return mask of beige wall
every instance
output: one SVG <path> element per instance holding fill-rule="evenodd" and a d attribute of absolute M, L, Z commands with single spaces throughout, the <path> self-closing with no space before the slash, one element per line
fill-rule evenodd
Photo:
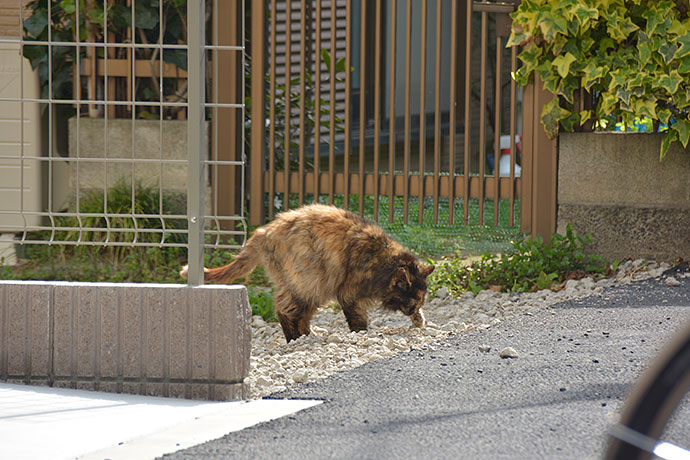
<path fill-rule="evenodd" d="M 0 101 L 0 143 L 2 147 L 0 151 L 0 212 L 41 211 L 45 191 L 42 182 L 42 164 L 36 159 L 44 154 L 41 136 L 41 117 L 39 104 L 33 103 L 22 104 L 18 101 Z M 40 94 L 38 75 L 32 71 L 29 61 L 20 57 L 19 44 L 3 43 L 0 47 L 0 97 L 11 99 L 19 99 L 23 94 L 24 98 L 37 98 Z M 25 225 L 36 225 L 39 220 L 36 215 L 27 215 L 25 220 L 21 215 L 0 214 L 0 233 L 23 231 Z"/>
<path fill-rule="evenodd" d="M 592 250 L 611 260 L 629 257 L 673 261 L 680 257 L 690 260 L 690 149 L 686 150 L 674 144 L 663 161 L 658 160 L 662 135 L 656 134 L 616 133 L 566 133 L 559 136 L 558 231 L 562 233 L 569 222 L 579 234 L 592 233 L 593 245 Z"/>

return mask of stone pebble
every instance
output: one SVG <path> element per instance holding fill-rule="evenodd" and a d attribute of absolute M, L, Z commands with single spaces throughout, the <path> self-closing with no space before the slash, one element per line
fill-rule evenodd
<path fill-rule="evenodd" d="M 427 322 L 426 328 L 415 328 L 405 316 L 375 308 L 369 311 L 369 330 L 355 333 L 349 331 L 344 316 L 337 306 L 321 308 L 312 321 L 314 333 L 287 344 L 278 322 L 267 322 L 257 316 L 252 318 L 252 353 L 248 378 L 251 398 L 260 398 L 282 390 L 289 385 L 314 381 L 342 371 L 354 368 L 375 360 L 383 359 L 415 349 L 427 348 L 450 335 L 477 329 L 489 328 L 512 316 L 532 314 L 558 302 L 594 295 L 600 295 L 603 290 L 616 284 L 623 284 L 650 278 L 659 278 L 670 266 L 664 263 L 647 263 L 640 260 L 626 262 L 620 265 L 615 277 L 598 280 L 587 278 L 567 281 L 563 289 L 559 291 L 542 290 L 532 293 L 501 293 L 485 289 L 476 295 L 469 292 L 453 298 L 445 287 L 430 295 L 423 309 Z"/>
<path fill-rule="evenodd" d="M 499 357 L 503 359 L 512 358 L 519 358 L 519 354 L 514 348 L 510 347 L 504 347 L 499 353 Z"/>

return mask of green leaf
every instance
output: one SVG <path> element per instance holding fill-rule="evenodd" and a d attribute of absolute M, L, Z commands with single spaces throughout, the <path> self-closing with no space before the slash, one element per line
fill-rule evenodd
<path fill-rule="evenodd" d="M 677 59 L 680 59 L 690 55 L 690 30 L 682 36 L 676 39 L 676 43 L 680 43 L 680 47 L 677 51 L 674 57 Z"/>
<path fill-rule="evenodd" d="M 542 63 L 535 68 L 535 71 L 539 76 L 542 80 L 547 81 L 553 79 L 560 79 L 554 68 L 551 62 L 545 59 Z"/>
<path fill-rule="evenodd" d="M 515 80 L 517 84 L 521 86 L 525 86 L 528 82 L 530 73 L 529 74 L 525 66 L 518 68 L 519 69 L 515 72 L 511 72 L 511 77 Z"/>
<path fill-rule="evenodd" d="M 682 74 L 686 74 L 690 73 L 690 56 L 685 56 L 680 62 L 680 64 L 678 68 L 678 72 Z"/>
<path fill-rule="evenodd" d="M 672 114 L 670 110 L 665 108 L 658 110 L 657 113 L 659 121 L 665 124 L 668 124 Z"/>
<path fill-rule="evenodd" d="M 562 54 L 564 48 L 568 42 L 568 38 L 564 35 L 558 34 L 554 40 L 551 50 L 551 54 L 558 56 Z"/>
<path fill-rule="evenodd" d="M 652 53 L 651 42 L 644 42 L 639 44 L 638 43 L 639 60 L 642 68 L 648 63 L 651 57 Z"/>
<path fill-rule="evenodd" d="M 23 48 L 24 55 L 30 62 L 32 66 L 32 69 L 36 70 L 39 65 L 42 64 L 47 65 L 47 47 L 35 45 L 25 45 Z"/>
<path fill-rule="evenodd" d="M 330 71 L 331 61 L 331 57 L 327 49 L 323 48 L 321 50 L 321 57 L 325 64 L 327 69 Z"/>
<path fill-rule="evenodd" d="M 120 4 L 113 4 L 108 12 L 108 21 L 110 26 L 116 29 L 120 29 L 124 28 L 131 27 L 131 9 L 124 6 Z M 166 24 L 166 30 L 170 30 L 170 24 Z"/>
<path fill-rule="evenodd" d="M 87 10 L 87 17 L 89 22 L 96 24 L 102 27 L 103 25 L 104 17 L 103 10 L 101 9 L 92 8 Z"/>
<path fill-rule="evenodd" d="M 657 119 L 656 110 L 656 99 L 652 97 L 646 97 L 648 98 L 638 99 L 633 102 L 633 107 L 636 114 L 648 116 L 653 119 Z"/>
<path fill-rule="evenodd" d="M 573 104 L 573 93 L 581 88 L 580 83 L 580 79 L 572 75 L 568 75 L 565 79 L 562 79 L 558 89 L 558 94 L 564 97 L 568 103 Z"/>
<path fill-rule="evenodd" d="M 670 75 L 663 75 L 658 78 L 658 84 L 663 88 L 671 95 L 675 94 L 679 86 L 683 79 L 678 72 L 674 70 Z"/>
<path fill-rule="evenodd" d="M 630 88 L 641 87 L 645 88 L 649 86 L 653 82 L 653 78 L 650 77 L 647 73 L 643 72 L 636 72 L 633 77 L 633 78 L 628 81 L 627 86 Z"/>
<path fill-rule="evenodd" d="M 551 273 L 547 275 L 544 271 L 541 271 L 538 276 L 536 283 L 537 289 L 541 290 L 546 289 L 551 289 L 553 285 L 553 280 L 557 278 L 557 273 Z"/>
<path fill-rule="evenodd" d="M 670 20 L 665 11 L 656 8 L 652 8 L 645 11 L 641 16 L 647 19 L 646 28 L 646 33 L 651 36 L 651 35 L 656 34 L 663 35 L 671 24 Z"/>
<path fill-rule="evenodd" d="M 579 112 L 580 123 L 583 124 L 589 120 L 593 115 L 592 111 L 590 110 L 584 110 Z"/>
<path fill-rule="evenodd" d="M 594 20 L 599 18 L 599 11 L 597 8 L 591 7 L 581 3 L 577 3 L 573 9 L 572 12 L 575 17 L 580 25 L 582 30 L 588 26 L 590 21 Z"/>
<path fill-rule="evenodd" d="M 556 69 L 559 75 L 564 78 L 568 75 L 570 68 L 571 64 L 576 60 L 575 56 L 569 53 L 564 54 L 566 55 L 560 55 L 553 60 L 553 65 Z"/>
<path fill-rule="evenodd" d="M 679 109 L 686 109 L 690 108 L 690 95 L 688 91 L 680 91 L 672 95 L 672 100 L 673 104 Z"/>
<path fill-rule="evenodd" d="M 627 106 L 631 105 L 630 104 L 631 91 L 628 89 L 624 87 L 619 87 L 616 91 L 616 97 Z"/>
<path fill-rule="evenodd" d="M 532 39 L 531 35 L 522 24 L 514 24 L 511 30 L 511 34 L 506 44 L 506 49 L 514 46 L 524 46 L 528 41 Z"/>
<path fill-rule="evenodd" d="M 48 13 L 46 8 L 39 8 L 34 11 L 32 15 L 23 22 L 23 26 L 26 31 L 30 36 L 32 38 L 38 39 L 40 37 L 44 30 L 47 30 L 47 17 Z"/>
<path fill-rule="evenodd" d="M 558 98 L 555 98 L 543 106 L 541 120 L 547 134 L 551 139 L 555 138 L 558 133 L 559 122 L 567 117 L 570 113 L 569 111 L 560 107 Z"/>
<path fill-rule="evenodd" d="M 619 10 L 609 11 L 605 17 L 607 26 L 606 26 L 608 34 L 612 39 L 620 42 L 626 40 L 630 34 L 639 29 L 639 27 L 633 23 L 629 17 L 623 16 Z"/>
<path fill-rule="evenodd" d="M 560 121 L 560 123 L 564 130 L 568 132 L 573 132 L 576 125 L 580 125 L 580 118 L 579 113 L 575 112 L 570 112 L 567 117 Z"/>
<path fill-rule="evenodd" d="M 589 60 L 589 61 L 582 71 L 583 75 L 582 80 L 582 84 L 585 88 L 585 89 L 589 90 L 593 84 L 597 83 L 602 76 L 606 73 L 606 69 L 602 66 L 597 65 L 593 60 Z"/>
<path fill-rule="evenodd" d="M 59 4 L 60 8 L 62 8 L 65 13 L 68 14 L 74 14 L 76 10 L 76 5 L 74 0 L 61 0 Z"/>
<path fill-rule="evenodd" d="M 665 157 L 672 142 L 676 140 L 677 131 L 673 130 L 668 130 L 664 136 L 661 143 L 660 156 L 660 161 L 662 161 Z"/>
<path fill-rule="evenodd" d="M 678 140 L 680 141 L 684 148 L 686 148 L 690 139 L 690 121 L 684 119 L 680 119 L 670 127 L 678 133 Z"/>
<path fill-rule="evenodd" d="M 143 2 L 140 1 L 135 4 L 135 10 L 134 21 L 135 27 L 149 30 L 153 29 L 157 27 L 159 21 L 158 14 L 158 9 L 149 7 Z"/>
<path fill-rule="evenodd" d="M 603 37 L 599 42 L 599 51 L 602 55 L 606 55 L 609 49 L 614 48 L 615 46 L 615 42 L 609 37 Z"/>
<path fill-rule="evenodd" d="M 622 69 L 618 69 L 610 73 L 611 79 L 609 85 L 609 89 L 612 90 L 618 87 L 623 87 L 627 86 L 628 76 Z"/>
<path fill-rule="evenodd" d="M 602 115 L 606 115 L 611 113 L 614 109 L 618 101 L 618 99 L 612 93 L 606 92 L 608 93 L 603 93 L 598 107 L 601 109 Z"/>
<path fill-rule="evenodd" d="M 538 25 L 542 32 L 544 38 L 548 43 L 552 42 L 557 34 L 566 34 L 568 26 L 567 20 L 562 16 L 552 11 L 551 14 L 542 15 L 541 20 Z M 558 9 L 555 4 L 552 9 Z"/>
<path fill-rule="evenodd" d="M 545 76 L 540 76 L 543 82 L 543 89 L 547 90 L 553 94 L 559 94 L 559 84 L 561 80 L 557 75 L 553 74 Z"/>
<path fill-rule="evenodd" d="M 673 35 L 683 35 L 689 28 L 687 24 L 681 23 L 678 19 L 674 19 L 671 23 L 670 27 L 668 28 L 667 33 Z"/>
<path fill-rule="evenodd" d="M 579 44 L 579 48 L 582 54 L 584 54 L 588 53 L 596 42 L 591 36 L 586 36 L 582 37 L 579 37 L 578 44 Z"/>
<path fill-rule="evenodd" d="M 535 45 L 532 45 L 527 47 L 521 51 L 518 57 L 525 64 L 517 71 L 523 73 L 527 78 L 532 72 L 539 64 L 538 58 L 543 54 L 543 49 Z"/>
<path fill-rule="evenodd" d="M 341 72 L 345 72 L 347 68 L 346 67 L 346 59 L 344 56 L 336 61 L 336 72 L 341 73 Z"/>
<path fill-rule="evenodd" d="M 187 57 L 187 51 L 183 49 L 174 49 L 172 50 L 164 50 L 163 56 L 164 62 L 175 64 L 178 67 L 183 70 L 187 70 L 187 66 L 188 62 Z"/>
<path fill-rule="evenodd" d="M 678 49 L 677 45 L 673 43 L 665 42 L 660 46 L 658 51 L 662 56 L 664 60 L 667 64 L 673 59 Z"/>

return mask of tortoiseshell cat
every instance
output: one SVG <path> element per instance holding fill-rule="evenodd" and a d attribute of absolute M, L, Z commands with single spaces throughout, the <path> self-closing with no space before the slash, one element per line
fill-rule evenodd
<path fill-rule="evenodd" d="M 379 300 L 386 309 L 400 311 L 411 318 L 413 325 L 424 327 L 425 321 L 421 308 L 427 289 L 426 279 L 435 267 L 422 265 L 415 257 L 387 235 L 381 228 L 350 212 L 330 206 L 314 204 L 279 214 L 275 220 L 257 229 L 233 262 L 223 267 L 212 269 L 204 268 L 205 281 L 226 282 L 247 276 L 259 263 L 264 267 L 274 287 L 275 309 L 287 341 L 309 334 L 311 318 L 319 307 L 335 299 L 340 304 L 351 331 L 367 330 L 367 308 Z M 186 278 L 187 266 L 179 273 Z"/>

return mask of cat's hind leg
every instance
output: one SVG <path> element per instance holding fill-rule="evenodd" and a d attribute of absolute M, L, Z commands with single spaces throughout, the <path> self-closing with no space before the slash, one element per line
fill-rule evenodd
<path fill-rule="evenodd" d="M 317 308 L 294 296 L 288 291 L 279 291 L 274 297 L 276 315 L 277 315 L 285 336 L 287 342 L 294 340 L 303 335 L 309 335 L 311 331 L 310 321 Z"/>

